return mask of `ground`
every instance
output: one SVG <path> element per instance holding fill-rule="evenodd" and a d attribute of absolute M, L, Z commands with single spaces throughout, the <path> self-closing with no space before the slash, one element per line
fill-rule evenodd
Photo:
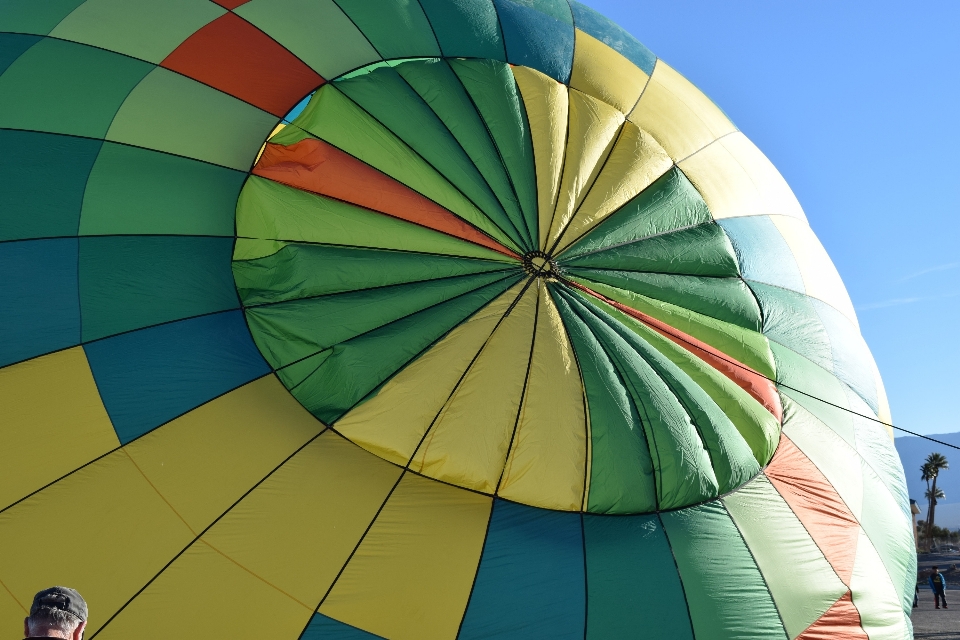
<path fill-rule="evenodd" d="M 918 572 L 921 579 L 919 606 L 913 610 L 912 619 L 916 640 L 960 640 L 960 570 L 955 568 L 960 562 L 960 554 L 921 554 L 918 558 Z M 935 610 L 933 596 L 927 582 L 931 568 L 935 563 L 946 578 L 948 587 L 946 597 L 949 609 Z"/>

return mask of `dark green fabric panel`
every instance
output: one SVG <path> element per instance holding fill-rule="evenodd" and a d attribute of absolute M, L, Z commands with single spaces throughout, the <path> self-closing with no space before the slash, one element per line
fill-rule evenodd
<path fill-rule="evenodd" d="M 350 17 L 384 59 L 396 58 L 441 56 L 441 52 L 429 23 L 418 2 L 384 2 L 380 0 L 336 0 L 341 9 Z"/>
<path fill-rule="evenodd" d="M 506 169 L 517 197 L 531 242 L 531 249 L 536 243 L 531 239 L 538 238 L 537 188 L 531 135 L 524 107 L 513 75 L 509 65 L 495 60 L 450 60 L 449 63 L 473 101 L 493 139 Z"/>
<path fill-rule="evenodd" d="M 489 261 L 380 250 L 311 245 L 288 245 L 276 253 L 260 259 L 234 262 L 233 271 L 238 291 L 245 305 L 249 306 L 315 296 L 495 271 L 520 271 L 520 267 Z"/>
<path fill-rule="evenodd" d="M 576 256 L 597 251 L 603 248 L 637 241 L 645 238 L 712 221 L 712 217 L 706 204 L 697 190 L 680 170 L 674 167 L 594 228 L 590 230 L 580 239 L 566 238 L 567 242 L 577 240 L 560 255 L 561 259 L 568 260 Z"/>
<path fill-rule="evenodd" d="M 427 15 L 445 57 L 469 57 L 505 60 L 505 54 L 503 40 L 496 11 L 492 2 L 472 0 L 419 0 Z"/>
<path fill-rule="evenodd" d="M 46 35 L 55 28 L 60 21 L 86 0 L 4 0 L 0 5 L 0 27 L 5 31 L 30 34 Z"/>
<path fill-rule="evenodd" d="M 739 275 L 736 259 L 729 241 L 722 228 L 712 222 L 679 230 L 587 254 L 568 260 L 559 261 L 562 265 L 702 276 L 723 277 L 735 277 Z"/>
<path fill-rule="evenodd" d="M 80 239 L 80 295 L 83 320 L 82 334 L 84 342 L 135 329 L 180 319 L 239 307 L 230 266 L 233 238 L 120 236 L 116 237 L 84 237 Z"/>
<path fill-rule="evenodd" d="M 102 143 L 98 140 L 24 131 L 0 130 L 0 207 L 0 240 L 36 238 L 76 235 L 85 185 Z"/>
<path fill-rule="evenodd" d="M 668 386 L 630 342 L 611 326 L 617 322 L 602 316 L 569 293 L 561 292 L 566 301 L 594 336 L 615 367 L 636 409 L 645 434 L 655 469 L 658 505 L 658 509 L 670 509 L 697 503 L 718 495 L 718 483 L 708 454 L 695 426 L 683 406 Z"/>
<path fill-rule="evenodd" d="M 27 50 L 42 39 L 38 36 L 6 33 L 0 33 L 0 75 L 17 59 Z"/>
<path fill-rule="evenodd" d="M 517 282 L 520 278 L 507 278 L 417 313 L 341 344 L 334 348 L 332 355 L 310 376 L 293 391 L 294 396 L 319 419 L 327 424 L 332 424 L 371 391 L 409 363 L 420 353 L 474 313 Z"/>
<path fill-rule="evenodd" d="M 626 513 L 649 512 L 657 509 L 657 487 L 650 451 L 638 413 L 612 363 L 595 336 L 552 285 L 550 291 L 560 313 L 578 360 L 589 409 L 592 460 L 587 511 L 595 513 Z"/>
<path fill-rule="evenodd" d="M 581 268 L 569 268 L 568 274 L 630 291 L 757 332 L 761 332 L 761 311 L 750 288 L 740 278 L 722 278 Z"/>
<path fill-rule="evenodd" d="M 405 142 L 455 186 L 520 246 L 524 246 L 525 238 L 506 214 L 490 188 L 465 152 L 438 117 L 396 70 L 389 66 L 380 66 L 362 75 L 355 75 L 336 82 L 336 86 L 352 100 Z"/>
<path fill-rule="evenodd" d="M 114 116 L 127 95 L 155 65 L 87 46 L 53 39 L 44 39 L 19 57 L 0 78 L 0 127 L 16 128 L 78 135 L 95 138 L 103 138 Z"/>
<path fill-rule="evenodd" d="M 87 235 L 128 234 L 164 234 L 233 236 L 236 205 L 246 174 L 222 167 L 150 150 L 107 142 L 102 148 L 91 173 L 84 197 L 80 234 Z"/>
<path fill-rule="evenodd" d="M 395 68 L 430 107 L 456 139 L 496 195 L 504 210 L 509 213 L 511 220 L 522 220 L 519 202 L 496 147 L 485 125 L 460 81 L 447 62 L 439 60 L 404 62 Z"/>
<path fill-rule="evenodd" d="M 715 501 L 701 506 L 660 514 L 678 566 L 683 582 L 692 621 L 697 640 L 770 640 L 787 638 L 774 603 L 760 572 L 734 523 L 720 502 Z"/>
<path fill-rule="evenodd" d="M 670 547 L 658 517 L 654 515 L 611 517 L 584 514 L 583 519 L 587 572 L 588 607 L 586 640 L 607 640 L 617 638 L 631 638 L 639 640 L 694 640 L 683 590 Z"/>
<path fill-rule="evenodd" d="M 298 385 L 306 378 L 318 369 L 321 364 L 333 354 L 333 348 L 329 348 L 303 359 L 276 371 L 276 373 L 286 388 L 291 390 Z"/>
<path fill-rule="evenodd" d="M 435 305 L 504 279 L 503 273 L 462 276 L 420 283 L 396 285 L 374 289 L 350 292 L 247 308 L 247 319 L 259 347 L 274 368 L 279 368 L 310 355 Z"/>
<path fill-rule="evenodd" d="M 718 483 L 718 490 L 722 495 L 746 483 L 760 471 L 760 467 L 751 449 L 738 430 L 717 402 L 708 395 L 701 385 L 658 349 L 685 352 L 683 348 L 658 334 L 638 321 L 592 297 L 581 295 L 581 299 L 591 304 L 593 312 L 619 335 L 638 354 L 648 363 L 677 399 L 699 433 L 702 442 L 709 454 L 709 459 Z"/>

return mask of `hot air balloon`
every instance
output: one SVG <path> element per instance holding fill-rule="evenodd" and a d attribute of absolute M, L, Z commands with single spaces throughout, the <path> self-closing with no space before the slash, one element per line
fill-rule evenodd
<path fill-rule="evenodd" d="M 56 583 L 78 588 L 90 605 L 89 638 L 616 638 L 733 639 L 908 638 L 915 568 L 909 506 L 883 387 L 842 282 L 789 187 L 768 160 L 704 94 L 617 25 L 578 2 L 562 0 L 5 0 L 0 6 L 0 597 L 3 632 L 17 633 L 35 592 Z"/>

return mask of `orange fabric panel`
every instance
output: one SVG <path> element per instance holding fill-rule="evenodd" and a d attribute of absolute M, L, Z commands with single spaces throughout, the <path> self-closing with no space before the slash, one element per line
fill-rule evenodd
<path fill-rule="evenodd" d="M 324 79 L 298 58 L 260 30 L 233 13 L 226 13 L 193 34 L 164 59 L 161 66 L 195 79 L 243 100 L 279 117 L 283 116 L 305 96 L 324 83 Z"/>
<path fill-rule="evenodd" d="M 787 436 L 781 434 L 780 444 L 765 474 L 797 516 L 845 585 L 849 586 L 853 571 L 859 530 L 859 523 L 831 484 L 813 463 Z M 849 463 L 859 466 L 859 460 L 852 458 Z"/>
<path fill-rule="evenodd" d="M 815 622 L 794 640 L 869 640 L 868 636 L 861 626 L 861 621 L 859 613 L 852 601 L 850 590 L 836 602 Z"/>
<path fill-rule="evenodd" d="M 782 423 L 783 411 L 778 392 L 773 382 L 751 368 L 703 342 L 657 319 L 604 296 L 576 282 L 567 281 L 567 283 L 601 300 L 643 323 L 680 346 L 689 351 L 730 379 L 754 398 Z"/>
<path fill-rule="evenodd" d="M 286 185 L 348 202 L 438 231 L 491 249 L 519 260 L 516 254 L 439 205 L 356 158 L 319 139 L 307 138 L 288 146 L 268 143 L 252 173 Z"/>

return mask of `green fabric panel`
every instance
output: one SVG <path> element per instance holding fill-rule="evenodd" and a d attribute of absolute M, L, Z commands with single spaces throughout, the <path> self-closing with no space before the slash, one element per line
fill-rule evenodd
<path fill-rule="evenodd" d="M 121 53 L 157 64 L 196 31 L 225 13 L 223 8 L 206 0 L 165 0 L 161 3 L 154 0 L 87 0 L 55 27 L 49 34 L 54 37 L 78 42 Z"/>
<path fill-rule="evenodd" d="M 80 235 L 139 234 L 161 234 L 233 236 L 236 200 L 247 174 L 221 167 L 150 150 L 107 142 L 103 146 L 91 172 L 83 198 L 83 209 L 80 225 Z"/>
<path fill-rule="evenodd" d="M 721 321 L 742 327 L 753 332 L 760 332 L 762 324 L 761 311 L 750 288 L 740 278 L 718 278 L 596 269 L 570 268 L 567 273 L 642 295 L 647 299 L 651 299 Z"/>
<path fill-rule="evenodd" d="M 474 103 L 496 145 L 517 197 L 530 238 L 538 238 L 538 227 L 537 190 L 532 141 L 529 125 L 516 82 L 509 65 L 495 60 L 466 60 L 457 59 L 448 61 Z"/>
<path fill-rule="evenodd" d="M 473 274 L 509 270 L 521 272 L 519 264 L 513 267 L 497 262 L 378 250 L 310 245 L 288 245 L 273 255 L 257 260 L 234 263 L 233 270 L 237 288 L 244 305 L 248 306 L 316 296 Z"/>
<path fill-rule="evenodd" d="M 0 130 L 0 170 L 0 241 L 76 235 L 84 189 L 90 171 L 102 143 L 98 140 L 23 131 Z"/>
<path fill-rule="evenodd" d="M 503 273 L 462 276 L 440 280 L 396 285 L 288 301 L 246 309 L 248 323 L 261 351 L 274 368 L 278 368 L 430 307 L 487 286 L 506 277 Z"/>
<path fill-rule="evenodd" d="M 41 36 L 5 33 L 0 33 L 0 75 L 26 51 L 38 42 L 42 40 Z"/>
<path fill-rule="evenodd" d="M 695 634 L 697 640 L 768 640 L 787 637 L 775 606 L 761 574 L 738 530 L 719 500 L 701 506 L 660 514 L 681 575 L 690 577 L 683 582 Z"/>
<path fill-rule="evenodd" d="M 661 524 L 657 515 L 620 517 L 609 517 L 584 514 L 583 519 L 587 575 L 588 610 L 586 640 L 606 640 L 614 638 L 633 638 L 639 640 L 694 640 L 683 590 L 671 551 Z"/>
<path fill-rule="evenodd" d="M 329 83 L 318 90 L 303 113 L 294 120 L 293 127 L 298 127 L 322 139 L 399 181 L 454 213 L 516 251 L 523 252 L 479 210 L 444 178 L 398 138 Z M 280 136 L 292 127 L 287 127 L 276 139 L 280 144 L 290 144 Z"/>
<path fill-rule="evenodd" d="M 40 3 L 36 0 L 4 0 L 0 5 L 0 24 L 4 31 L 28 34 L 46 35 L 66 16 L 85 0 L 44 0 Z"/>
<path fill-rule="evenodd" d="M 341 10 L 333 0 L 252 0 L 236 8 L 234 12 L 264 31 L 311 67 L 324 78 L 331 79 L 349 71 L 378 60 L 380 56 L 357 27 Z"/>
<path fill-rule="evenodd" d="M 280 241 L 244 238 L 237 238 L 234 247 L 233 260 L 237 261 L 254 260 L 275 254 L 290 243 Z"/>
<path fill-rule="evenodd" d="M 680 229 L 711 222 L 712 217 L 702 197 L 682 171 L 674 167 L 622 207 L 584 235 L 560 255 L 565 260 L 611 246 L 635 242 L 642 239 Z"/>
<path fill-rule="evenodd" d="M 497 14 L 492 2 L 478 2 L 474 0 L 420 0 L 421 5 L 427 14 L 444 56 L 451 57 L 486 58 L 500 60 L 505 60 L 505 50 Z"/>
<path fill-rule="evenodd" d="M 517 221 L 523 218 L 518 200 L 497 149 L 485 125 L 463 85 L 445 60 L 426 60 L 405 62 L 396 66 L 396 70 L 431 108 L 457 140 L 488 184 L 511 219 Z"/>
<path fill-rule="evenodd" d="M 763 311 L 763 333 L 771 340 L 779 343 L 797 352 L 831 372 L 833 371 L 834 360 L 830 337 L 811 299 L 804 294 L 754 281 L 747 281 Z"/>
<path fill-rule="evenodd" d="M 88 341 L 131 330 L 174 320 L 236 308 L 239 304 L 228 264 L 232 248 L 232 238 L 122 236 L 118 237 L 85 237 L 80 239 L 80 295 L 83 320 L 82 339 Z"/>
<path fill-rule="evenodd" d="M 570 259 L 557 260 L 563 266 L 575 266 L 702 276 L 725 277 L 739 277 L 736 258 L 729 240 L 721 228 L 712 222 L 671 232 L 622 245 L 611 247 Z"/>
<path fill-rule="evenodd" d="M 781 393 L 791 398 L 808 410 L 847 441 L 851 446 L 856 447 L 855 427 L 850 413 L 829 403 L 848 409 L 848 402 L 843 384 L 830 373 L 801 355 L 771 340 L 771 348 L 776 361 L 778 382 L 789 385 L 792 389 L 777 385 Z"/>
<path fill-rule="evenodd" d="M 382 214 L 318 195 L 312 194 L 252 175 L 241 191 L 237 206 L 237 234 L 241 237 L 313 242 L 354 246 L 361 246 L 446 255 L 473 257 L 515 264 L 515 260 L 499 253 L 445 234 Z"/>
<path fill-rule="evenodd" d="M 384 2 L 380 0 L 337 0 L 338 5 L 350 17 L 384 59 L 393 58 L 431 57 L 442 55 L 430 24 L 419 3 L 415 1 L 399 2 Z"/>
<path fill-rule="evenodd" d="M 150 64 L 88 46 L 52 39 L 44 39 L 25 52 L 0 77 L 0 127 L 55 132 L 102 139 L 126 95 L 155 67 Z"/>
<path fill-rule="evenodd" d="M 761 476 L 736 492 L 724 498 L 723 502 L 746 542 L 768 586 L 789 637 L 795 638 L 832 606 L 847 590 L 803 525 L 785 501 L 765 476 Z"/>
<path fill-rule="evenodd" d="M 578 361 L 589 410 L 592 461 L 587 506 L 587 511 L 594 513 L 638 513 L 655 511 L 657 507 L 657 485 L 649 446 L 637 410 L 615 368 L 597 339 L 566 301 L 551 284 L 550 292 L 562 318 Z"/>
<path fill-rule="evenodd" d="M 337 88 L 404 142 L 453 185 L 519 246 L 524 246 L 528 239 L 518 231 L 475 166 L 438 117 L 394 68 L 389 66 L 379 66 L 362 75 L 356 75 L 336 83 Z"/>
<path fill-rule="evenodd" d="M 329 348 L 296 362 L 284 368 L 277 370 L 276 374 L 286 388 L 292 390 L 310 375 L 318 369 L 321 364 L 333 354 L 334 348 Z"/>
<path fill-rule="evenodd" d="M 617 333 L 655 372 L 679 402 L 684 413 L 688 415 L 709 455 L 709 462 L 715 474 L 719 493 L 726 493 L 746 483 L 760 471 L 760 466 L 747 442 L 721 407 L 699 383 L 708 379 L 716 385 L 720 375 L 707 364 L 638 321 L 594 298 L 581 296 L 582 300 L 592 305 L 594 313 Z M 684 359 L 690 372 L 698 375 L 695 379 L 674 362 L 673 358 Z M 669 351 L 674 358 L 667 357 L 662 351 Z"/>
<path fill-rule="evenodd" d="M 564 0 L 509 0 L 515 4 L 534 9 L 566 24 L 573 25 L 573 19 L 569 3 Z"/>
<path fill-rule="evenodd" d="M 604 283 L 604 276 L 611 274 L 635 275 L 622 272 L 570 269 L 574 273 L 589 273 L 588 277 L 581 278 L 574 276 L 570 279 L 579 283 L 608 298 L 651 316 L 718 349 L 773 380 L 775 373 L 773 356 L 767 339 L 760 333 L 702 315 L 682 307 L 652 299 L 637 293 Z"/>
<path fill-rule="evenodd" d="M 109 129 L 107 139 L 184 156 L 244 171 L 250 169 L 263 142 L 277 123 L 276 117 L 224 93 L 166 69 L 156 68 L 130 93 Z"/>
<path fill-rule="evenodd" d="M 718 495 L 718 483 L 708 454 L 695 426 L 683 406 L 664 381 L 627 340 L 610 325 L 617 321 L 602 316 L 569 293 L 559 293 L 594 336 L 616 369 L 637 411 L 654 465 L 659 509 L 677 508 L 705 500 Z M 593 465 L 599 463 L 595 456 Z"/>
<path fill-rule="evenodd" d="M 341 344 L 334 348 L 333 353 L 320 367 L 293 391 L 294 396 L 312 413 L 326 424 L 332 424 L 351 408 L 453 328 L 520 280 L 515 277 L 500 280 L 477 290 L 424 310 Z"/>

